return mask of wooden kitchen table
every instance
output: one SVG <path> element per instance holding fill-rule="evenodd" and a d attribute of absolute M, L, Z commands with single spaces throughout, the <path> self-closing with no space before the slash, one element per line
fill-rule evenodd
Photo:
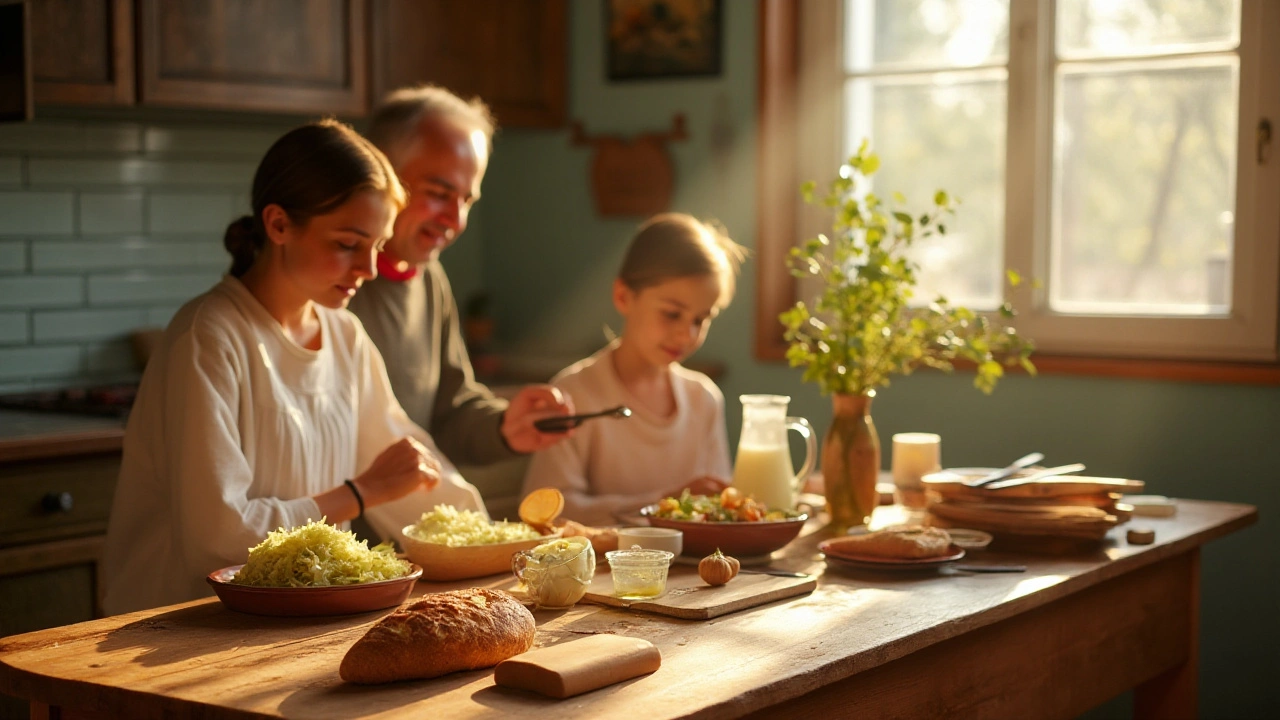
<path fill-rule="evenodd" d="M 1212 502 L 1179 501 L 1176 517 L 1133 521 L 1157 530 L 1154 545 L 1128 545 L 1121 525 L 1098 551 L 1068 557 L 980 551 L 965 561 L 1026 564 L 1023 574 L 978 574 L 948 570 L 926 575 L 871 575 L 826 569 L 814 593 L 706 621 L 690 621 L 584 604 L 566 612 L 538 611 L 538 646 L 553 644 L 601 632 L 648 638 L 660 648 L 664 661 L 656 673 L 563 701 L 494 686 L 492 670 L 465 672 L 431 680 L 366 687 L 343 684 L 337 670 L 344 653 L 382 613 L 319 619 L 265 618 L 227 611 L 216 598 L 0 639 L 0 691 L 31 700 L 35 717 L 365 718 L 472 717 L 731 717 L 752 714 L 924 717 L 1070 717 L 1136 687 L 1136 712 L 1149 717 L 1195 716 L 1200 546 L 1256 521 L 1255 507 Z M 822 572 L 824 564 L 816 548 L 824 533 L 815 526 L 775 558 L 774 566 Z M 485 580 L 486 587 L 510 587 L 506 577 Z M 456 587 L 419 583 L 418 592 Z"/>

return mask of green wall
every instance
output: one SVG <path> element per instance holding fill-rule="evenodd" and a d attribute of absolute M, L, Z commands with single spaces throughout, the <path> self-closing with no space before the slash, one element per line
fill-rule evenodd
<path fill-rule="evenodd" d="M 1096 474 L 1146 479 L 1149 491 L 1173 496 L 1250 503 L 1261 509 L 1258 525 L 1209 545 L 1204 552 L 1201 714 L 1226 718 L 1262 716 L 1280 703 L 1275 676 L 1280 629 L 1274 609 L 1280 582 L 1274 555 L 1280 535 L 1268 514 L 1280 505 L 1280 388 L 1048 376 L 1009 378 L 988 398 L 971 387 L 972 376 L 929 373 L 898 380 L 875 400 L 874 415 L 882 440 L 901 430 L 933 431 L 942 435 L 945 465 L 1000 465 L 1033 449 L 1043 451 L 1051 464 L 1082 461 Z M 617 322 L 609 303 L 609 286 L 626 242 L 638 219 L 603 219 L 594 214 L 588 182 L 591 150 L 571 144 L 568 132 L 513 131 L 501 132 L 470 238 L 444 257 L 452 272 L 467 278 L 468 292 L 482 287 L 492 294 L 502 348 L 516 355 L 573 361 L 603 343 L 602 325 Z M 738 242 L 754 248 L 755 186 L 756 19 L 754 2 L 725 2 L 724 72 L 718 78 L 612 83 L 604 78 L 602 2 L 572 2 L 570 115 L 590 134 L 632 135 L 668 129 L 674 112 L 687 115 L 690 139 L 670 145 L 678 177 L 673 209 L 722 220 Z M 736 302 L 718 319 L 697 359 L 722 361 L 728 369 L 720 384 L 729 399 L 747 391 L 790 394 L 793 413 L 808 417 L 821 430 L 830 419 L 829 402 L 784 365 L 758 362 L 751 356 L 755 261 L 747 263 Z M 727 155 L 712 151 L 717 102 L 727 106 L 732 149 Z M 728 422 L 735 443 L 741 411 L 731 399 Z M 1125 714 L 1124 698 L 1091 715 Z"/>

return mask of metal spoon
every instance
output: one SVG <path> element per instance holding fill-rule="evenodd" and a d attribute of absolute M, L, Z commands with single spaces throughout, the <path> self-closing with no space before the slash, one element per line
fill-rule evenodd
<path fill-rule="evenodd" d="M 584 414 L 555 416 L 539 420 L 534 423 L 535 428 L 542 432 L 566 432 L 579 426 L 586 420 L 601 417 L 627 418 L 631 416 L 632 412 L 626 405 L 597 412 Z"/>
<path fill-rule="evenodd" d="M 999 481 L 1012 476 L 1020 470 L 1036 463 L 1044 458 L 1043 453 L 1033 452 L 1018 459 L 1006 467 L 992 472 L 984 476 L 964 482 L 967 487 L 981 487 L 987 484 Z"/>

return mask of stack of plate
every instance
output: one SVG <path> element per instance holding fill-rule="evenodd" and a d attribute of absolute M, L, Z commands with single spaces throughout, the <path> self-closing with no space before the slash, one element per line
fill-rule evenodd
<path fill-rule="evenodd" d="M 1087 477 L 1074 475 L 1057 476 L 993 490 L 981 487 L 970 487 L 964 483 L 991 473 L 992 468 L 956 468 L 926 475 L 923 480 L 930 499 L 929 511 L 938 525 L 981 529 L 998 536 L 1004 535 L 1063 538 L 1081 540 L 1101 540 L 1111 528 L 1129 520 L 1133 511 L 1132 507 L 1120 501 L 1120 494 L 1140 492 L 1145 485 L 1142 481 L 1114 478 Z M 1029 476 L 1036 468 L 1032 468 L 1021 473 Z"/>

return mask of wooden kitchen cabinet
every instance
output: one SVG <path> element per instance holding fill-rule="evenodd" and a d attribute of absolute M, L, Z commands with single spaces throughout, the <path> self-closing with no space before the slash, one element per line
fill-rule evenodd
<path fill-rule="evenodd" d="M 27 3 L 35 105 L 121 105 L 362 116 L 383 93 L 398 87 L 426 82 L 442 85 L 465 97 L 479 96 L 489 104 L 502 127 L 561 127 L 567 117 L 568 7 L 566 0 L 38 0 Z"/>
<path fill-rule="evenodd" d="M 368 108 L 367 23 L 368 8 L 365 0 L 138 0 L 139 21 L 138 28 L 139 94 L 142 104 L 220 109 L 362 115 Z"/>
<path fill-rule="evenodd" d="M 120 467 L 120 452 L 115 451 L 80 456 L 44 458 L 0 463 L 0 637 L 81 622 L 100 617 L 99 565 L 111 503 Z M 27 716 L 27 704 L 0 695 L 0 720 Z"/>
<path fill-rule="evenodd" d="M 135 103 L 134 20 L 132 0 L 38 0 L 29 4 L 34 92 L 36 104 L 107 105 L 131 105 Z"/>
<path fill-rule="evenodd" d="M 373 86 L 375 99 L 398 87 L 426 82 L 441 85 L 464 97 L 479 96 L 489 104 L 501 126 L 558 127 L 564 124 L 567 111 L 567 2 L 559 0 L 373 0 Z"/>

